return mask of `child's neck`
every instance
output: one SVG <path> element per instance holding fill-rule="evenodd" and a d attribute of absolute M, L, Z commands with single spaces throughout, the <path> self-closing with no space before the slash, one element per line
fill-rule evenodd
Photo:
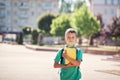
<path fill-rule="evenodd" d="M 66 47 L 73 47 L 75 45 L 66 45 Z"/>

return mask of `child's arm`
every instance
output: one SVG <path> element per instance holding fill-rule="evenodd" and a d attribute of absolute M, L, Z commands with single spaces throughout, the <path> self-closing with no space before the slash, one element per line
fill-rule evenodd
<path fill-rule="evenodd" d="M 71 64 L 64 65 L 62 64 L 57 63 L 59 62 L 54 62 L 54 68 L 66 68 L 74 65 Z"/>
<path fill-rule="evenodd" d="M 76 60 L 75 60 L 71 58 L 65 53 L 63 53 L 62 56 L 63 57 L 72 63 L 72 65 L 77 66 L 79 66 L 81 62 L 81 60 L 80 59 Z"/>

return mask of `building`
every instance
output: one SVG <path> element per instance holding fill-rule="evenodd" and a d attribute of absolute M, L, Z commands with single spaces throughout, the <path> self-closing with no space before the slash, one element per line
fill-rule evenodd
<path fill-rule="evenodd" d="M 58 14 L 58 0 L 0 0 L 0 31 L 11 32 L 17 32 L 21 31 L 24 26 L 28 25 L 32 26 L 32 28 L 36 29 L 37 27 L 37 18 L 46 13 L 49 13 Z"/>
<path fill-rule="evenodd" d="M 120 9 L 120 0 L 89 0 L 91 5 L 91 9 L 90 7 L 91 10 L 95 15 L 100 14 L 102 15 L 103 21 L 105 24 L 105 25 L 109 24 L 112 18 L 112 17 L 116 16 L 120 16 L 120 11 L 119 13 Z"/>

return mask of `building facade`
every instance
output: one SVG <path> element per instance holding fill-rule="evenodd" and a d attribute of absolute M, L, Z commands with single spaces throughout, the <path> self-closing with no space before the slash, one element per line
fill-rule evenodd
<path fill-rule="evenodd" d="M 0 0 L 0 31 L 11 32 L 19 32 L 21 31 L 23 27 L 28 25 L 29 27 L 29 25 L 33 27 L 32 28 L 36 29 L 37 27 L 37 21 L 38 17 L 39 17 L 44 14 L 46 13 L 57 14 L 58 14 L 58 0 Z"/>
<path fill-rule="evenodd" d="M 111 19 L 115 16 L 120 16 L 120 0 L 89 0 L 91 4 L 91 10 L 95 15 L 100 14 L 102 15 L 103 21 L 105 24 L 106 25 L 110 23 Z"/>

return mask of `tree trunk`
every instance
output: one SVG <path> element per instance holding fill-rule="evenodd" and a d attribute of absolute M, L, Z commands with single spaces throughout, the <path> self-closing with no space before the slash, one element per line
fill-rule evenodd
<path fill-rule="evenodd" d="M 92 46 L 94 45 L 93 38 L 91 35 L 89 38 L 89 45 Z"/>

